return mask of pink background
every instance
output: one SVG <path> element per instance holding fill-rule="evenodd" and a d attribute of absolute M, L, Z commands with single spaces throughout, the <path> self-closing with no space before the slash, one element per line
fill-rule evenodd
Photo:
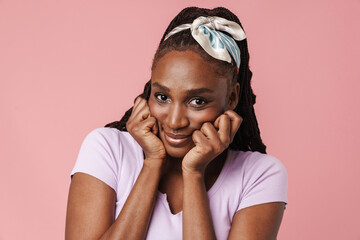
<path fill-rule="evenodd" d="M 0 0 L 0 181 L 0 239 L 63 239 L 68 189 L 70 182 L 69 174 L 73 166 L 83 138 L 93 129 L 120 118 L 131 105 L 135 96 L 141 92 L 144 84 L 149 78 L 152 58 L 161 36 L 171 19 L 184 7 L 194 5 L 211 8 L 219 5 L 217 1 L 171 1 L 131 1 L 125 4 L 120 1 L 92 1 Z M 257 98 L 256 110 L 264 141 L 268 147 L 268 152 L 281 160 L 287 168 L 289 179 L 289 202 L 279 234 L 279 239 L 303 240 L 308 239 L 360 239 L 359 217 L 360 213 L 360 160 L 358 152 L 360 129 L 359 98 L 360 82 L 360 0 L 311 0 L 299 1 L 277 0 L 273 1 L 261 0 L 224 0 L 220 4 L 233 10 L 239 17 L 247 33 L 251 58 L 251 68 L 254 72 L 253 85 Z"/>

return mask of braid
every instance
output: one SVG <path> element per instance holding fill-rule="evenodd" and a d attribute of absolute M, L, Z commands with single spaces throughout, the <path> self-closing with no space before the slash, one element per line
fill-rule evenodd
<path fill-rule="evenodd" d="M 116 128 L 121 131 L 127 131 L 126 127 L 126 123 L 128 120 L 132 112 L 133 108 L 132 106 L 131 108 L 127 110 L 123 117 L 122 117 L 120 121 L 115 121 L 107 124 L 105 127 L 114 128 Z M 149 80 L 145 85 L 143 93 L 138 96 L 148 100 L 150 95 L 151 89 L 151 81 Z"/>
<path fill-rule="evenodd" d="M 182 10 L 170 23 L 162 37 L 158 48 L 154 57 L 152 69 L 154 68 L 158 60 L 167 53 L 173 50 L 182 51 L 190 49 L 198 53 L 205 61 L 216 63 L 217 73 L 225 76 L 229 75 L 240 84 L 239 102 L 234 111 L 242 117 L 243 121 L 230 146 L 231 149 L 245 151 L 257 151 L 262 153 L 266 153 L 266 147 L 262 141 L 254 108 L 256 97 L 251 87 L 251 83 L 252 73 L 249 68 L 249 55 L 248 51 L 247 40 L 236 41 L 241 53 L 241 62 L 238 74 L 236 67 L 232 64 L 213 58 L 204 51 L 191 36 L 190 31 L 182 31 L 175 34 L 164 42 L 165 36 L 174 28 L 185 23 L 192 23 L 194 19 L 200 16 L 216 16 L 224 18 L 237 23 L 241 26 L 239 18 L 226 8 L 220 7 L 213 9 L 208 9 L 193 7 L 189 7 Z M 121 131 L 126 131 L 126 123 L 132 113 L 132 108 L 130 108 L 121 119 L 122 120 L 107 124 L 105 127 L 117 128 Z M 143 94 L 138 95 L 148 101 L 151 91 L 151 80 L 146 83 Z"/>

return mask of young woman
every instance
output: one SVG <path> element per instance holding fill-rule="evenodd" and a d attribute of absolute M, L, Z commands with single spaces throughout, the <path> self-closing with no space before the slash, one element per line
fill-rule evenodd
<path fill-rule="evenodd" d="M 255 239 L 276 239 L 287 199 L 287 175 L 284 167 L 278 159 L 266 154 L 266 147 L 262 142 L 254 111 L 255 96 L 250 86 L 251 72 L 248 65 L 249 59 L 245 34 L 237 17 L 226 8 L 204 9 L 192 7 L 183 10 L 171 22 L 162 38 L 153 61 L 151 79 L 145 86 L 144 92 L 136 99 L 134 105 L 119 122 L 110 123 L 106 127 L 94 130 L 85 138 L 73 171 L 69 195 L 66 225 L 66 239 Z"/>

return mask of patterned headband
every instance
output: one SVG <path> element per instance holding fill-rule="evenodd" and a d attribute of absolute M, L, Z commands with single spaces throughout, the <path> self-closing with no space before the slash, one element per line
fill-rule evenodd
<path fill-rule="evenodd" d="M 217 59 L 231 63 L 231 58 L 229 52 L 235 61 L 238 69 L 240 65 L 240 50 L 236 43 L 234 39 L 238 41 L 244 40 L 246 37 L 245 33 L 239 24 L 235 22 L 219 17 L 214 16 L 208 17 L 200 16 L 194 20 L 192 24 L 183 24 L 175 28 L 170 32 L 166 35 L 165 40 L 174 34 L 183 30 L 190 29 L 193 37 L 208 54 L 213 57 Z M 233 36 L 231 37 L 219 31 L 225 32 Z"/>

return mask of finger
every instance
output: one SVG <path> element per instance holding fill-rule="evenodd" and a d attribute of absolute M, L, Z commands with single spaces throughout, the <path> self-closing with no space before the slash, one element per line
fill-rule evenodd
<path fill-rule="evenodd" d="M 217 117 L 217 118 L 214 122 L 214 127 L 218 130 L 219 129 L 219 125 L 220 117 L 224 114 L 221 114 L 221 115 Z"/>
<path fill-rule="evenodd" d="M 141 100 L 141 97 L 137 97 L 134 102 L 133 110 L 135 110 L 139 104 Z"/>
<path fill-rule="evenodd" d="M 207 138 L 212 139 L 219 139 L 217 130 L 215 128 L 213 124 L 209 122 L 204 122 L 206 123 L 203 123 L 200 129 L 200 130 Z"/>
<path fill-rule="evenodd" d="M 241 116 L 240 116 L 235 112 L 231 110 L 228 110 L 223 113 L 229 116 L 230 120 L 231 130 L 230 135 L 231 141 L 232 141 L 241 124 L 243 120 Z"/>
<path fill-rule="evenodd" d="M 139 109 L 139 111 L 135 116 L 138 121 L 142 121 L 148 119 L 150 116 L 150 112 L 148 108 L 144 107 L 141 109 Z"/>
<path fill-rule="evenodd" d="M 231 121 L 228 115 L 224 114 L 223 114 L 217 119 L 219 119 L 218 124 L 218 131 L 219 137 L 222 143 L 227 146 L 230 144 L 231 138 Z"/>
<path fill-rule="evenodd" d="M 157 120 L 153 117 L 148 117 L 150 118 L 154 118 L 155 119 L 155 123 L 152 129 L 152 131 L 156 136 L 158 133 L 158 129 L 159 129 Z"/>
<path fill-rule="evenodd" d="M 157 120 L 153 117 L 150 117 L 144 120 L 140 123 L 139 124 L 139 129 L 141 129 L 145 132 L 143 133 L 154 132 L 152 131 L 157 124 Z"/>
<path fill-rule="evenodd" d="M 221 114 L 221 115 L 217 117 L 218 118 L 214 121 L 214 125 L 217 130 L 219 127 L 219 123 L 221 118 L 227 115 L 225 114 Z"/>
<path fill-rule="evenodd" d="M 192 135 L 192 139 L 195 145 L 198 145 L 202 143 L 206 143 L 208 140 L 206 136 L 199 130 L 195 130 Z"/>
<path fill-rule="evenodd" d="M 150 115 L 150 110 L 147 104 L 146 100 L 142 101 L 140 101 L 136 107 L 136 108 L 133 112 L 133 118 L 137 120 L 137 121 L 141 121 L 147 119 Z"/>
<path fill-rule="evenodd" d="M 137 97 L 134 103 L 133 110 L 133 112 L 136 112 L 140 107 L 140 109 L 145 105 L 146 101 L 146 100 L 141 97 Z"/>

